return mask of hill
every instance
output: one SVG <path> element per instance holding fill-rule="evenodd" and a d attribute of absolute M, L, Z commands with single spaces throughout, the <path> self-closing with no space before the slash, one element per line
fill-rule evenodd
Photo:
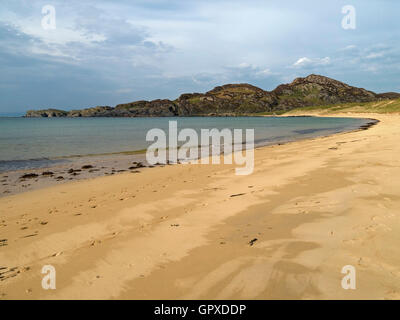
<path fill-rule="evenodd" d="M 228 116 L 247 115 L 264 113 L 283 113 L 298 108 L 325 105 L 334 105 L 340 103 L 361 103 L 400 98 L 400 94 L 391 92 L 387 93 L 377 94 L 362 88 L 358 88 L 327 77 L 312 74 L 304 78 L 297 78 L 292 83 L 280 85 L 272 91 L 267 91 L 249 84 L 229 84 L 217 87 L 205 93 L 189 93 L 183 94 L 175 100 L 161 99 L 150 101 L 136 101 L 118 105 L 113 108 L 109 106 L 99 106 L 80 110 L 66 111 L 55 109 L 29 110 L 24 117 L 154 117 L 177 116 Z"/>

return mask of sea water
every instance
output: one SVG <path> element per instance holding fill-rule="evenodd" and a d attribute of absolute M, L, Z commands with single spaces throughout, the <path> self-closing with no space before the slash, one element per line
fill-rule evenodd
<path fill-rule="evenodd" d="M 168 133 L 168 125 L 171 120 L 177 121 L 179 130 L 186 128 L 195 129 L 199 134 L 201 129 L 251 129 L 255 129 L 255 145 L 265 145 L 327 135 L 335 133 L 354 130 L 367 123 L 370 120 L 353 118 L 286 117 L 181 117 L 145 118 L 10 118 L 2 117 L 0 121 L 0 172 L 14 170 L 49 166 L 65 159 L 77 156 L 109 154 L 144 150 L 153 143 L 146 141 L 146 134 L 150 129 L 159 128 Z"/>

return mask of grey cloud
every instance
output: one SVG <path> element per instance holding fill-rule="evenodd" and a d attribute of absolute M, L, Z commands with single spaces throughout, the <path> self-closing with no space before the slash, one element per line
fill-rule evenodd
<path fill-rule="evenodd" d="M 330 1 L 321 5 L 320 1 L 304 0 L 300 5 L 298 1 L 268 2 L 260 0 L 238 1 L 180 1 L 142 0 L 134 1 L 88 0 L 83 2 L 54 0 L 58 19 L 56 32 L 72 31 L 82 37 L 65 37 L 66 41 L 50 41 L 34 28 L 40 23 L 40 9 L 47 1 L 16 0 L 5 3 L 2 12 L 9 11 L 16 15 L 0 15 L 0 19 L 11 24 L 0 24 L 0 111 L 24 110 L 28 107 L 81 107 L 103 104 L 113 105 L 138 99 L 175 98 L 182 92 L 206 91 L 217 85 L 234 82 L 248 82 L 270 91 L 278 84 L 309 73 L 318 73 L 376 91 L 398 90 L 397 82 L 400 70 L 399 22 L 397 15 L 400 5 L 399 1 L 353 1 L 357 14 L 357 30 L 345 31 L 341 27 L 343 1 Z M 301 58 L 305 58 L 293 66 Z"/>

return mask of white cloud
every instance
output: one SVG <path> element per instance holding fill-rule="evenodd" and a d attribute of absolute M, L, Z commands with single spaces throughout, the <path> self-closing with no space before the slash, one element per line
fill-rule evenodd
<path fill-rule="evenodd" d="M 312 60 L 306 57 L 304 57 L 299 59 L 292 65 L 295 66 L 303 66 L 312 62 Z"/>
<path fill-rule="evenodd" d="M 384 53 L 382 52 L 374 52 L 376 53 L 371 53 L 365 57 L 368 59 L 372 59 L 384 57 Z"/>
<path fill-rule="evenodd" d="M 348 51 L 356 49 L 358 47 L 355 45 L 349 45 L 341 49 L 343 51 Z"/>
<path fill-rule="evenodd" d="M 332 62 L 331 61 L 330 57 L 320 58 L 316 58 L 312 59 L 307 57 L 301 57 L 303 58 L 299 58 L 293 65 L 293 67 L 302 68 L 302 67 L 306 67 L 323 66 L 328 65 Z"/>
<path fill-rule="evenodd" d="M 273 73 L 270 69 L 266 68 L 266 69 L 258 71 L 256 74 L 261 75 L 272 75 Z"/>
<path fill-rule="evenodd" d="M 240 68 L 252 68 L 254 67 L 250 64 L 245 62 L 241 63 L 237 66 Z"/>

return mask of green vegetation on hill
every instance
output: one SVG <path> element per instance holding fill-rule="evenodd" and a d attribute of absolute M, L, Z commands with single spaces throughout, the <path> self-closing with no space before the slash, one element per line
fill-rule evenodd
<path fill-rule="evenodd" d="M 297 108 L 288 112 L 288 114 L 298 114 L 303 112 L 328 113 L 400 113 L 400 99 L 396 99 L 392 100 L 385 100 L 369 102 L 353 103 L 345 103 L 329 105 L 309 106 L 305 107 Z"/>

